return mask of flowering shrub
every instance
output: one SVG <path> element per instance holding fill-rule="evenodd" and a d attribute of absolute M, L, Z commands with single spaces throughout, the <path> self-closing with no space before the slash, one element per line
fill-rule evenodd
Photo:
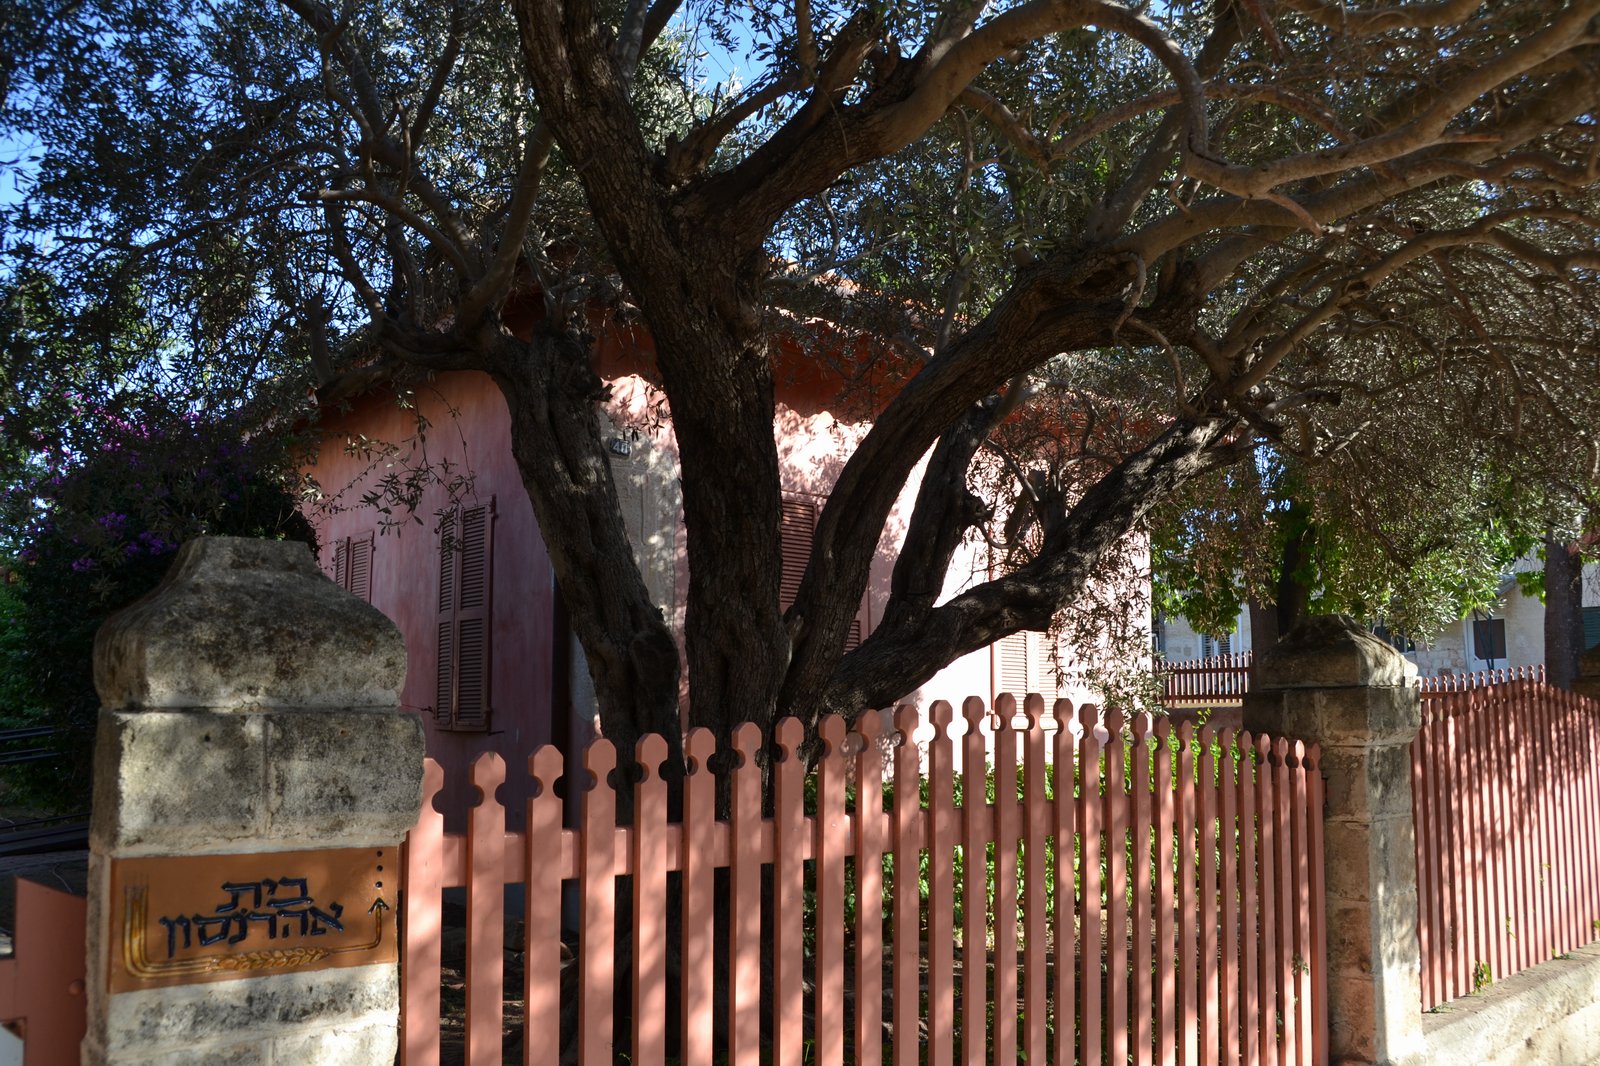
<path fill-rule="evenodd" d="M 28 706 L 0 705 L 0 728 L 50 724 L 66 731 L 66 763 L 17 767 L 11 800 L 51 806 L 75 806 L 87 803 L 92 740 L 98 707 L 91 667 L 94 634 L 106 617 L 151 590 L 165 572 L 180 543 L 199 534 L 215 534 L 315 540 L 310 527 L 299 513 L 278 445 L 242 440 L 236 426 L 189 413 L 151 410 L 135 418 L 91 407 L 78 413 L 94 430 L 92 442 L 52 446 L 33 455 L 0 502 L 0 520 L 14 556 L 14 597 L 0 622 L 9 638 L 0 642 L 0 668 L 29 694 Z"/>

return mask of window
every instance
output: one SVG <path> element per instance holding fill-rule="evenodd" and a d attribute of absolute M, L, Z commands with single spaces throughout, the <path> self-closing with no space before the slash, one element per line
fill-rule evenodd
<path fill-rule="evenodd" d="M 493 497 L 485 505 L 456 508 L 441 516 L 438 597 L 435 721 L 441 729 L 464 731 L 487 731 L 490 711 L 490 639 L 491 633 Z"/>
<path fill-rule="evenodd" d="M 332 579 L 339 586 L 370 603 L 372 598 L 371 571 L 374 543 L 373 533 L 369 532 L 363 536 L 341 538 L 335 541 Z"/>
<path fill-rule="evenodd" d="M 780 582 L 780 611 L 786 612 L 793 604 L 798 594 L 799 587 L 809 561 L 822 502 L 815 498 L 794 496 L 784 498 L 781 505 L 780 548 L 782 567 Z M 846 652 L 853 651 L 862 641 L 862 620 L 860 610 L 851 621 L 844 646 Z"/>
<path fill-rule="evenodd" d="M 1208 658 L 1232 654 L 1232 632 L 1216 637 L 1201 635 L 1201 658 Z"/>
<path fill-rule="evenodd" d="M 1585 650 L 1600 646 L 1600 606 L 1582 607 L 1583 634 L 1584 632 L 1583 645 Z"/>
<path fill-rule="evenodd" d="M 1488 662 L 1507 658 L 1506 646 L 1505 619 L 1475 619 L 1472 624 L 1472 635 L 1475 657 Z"/>

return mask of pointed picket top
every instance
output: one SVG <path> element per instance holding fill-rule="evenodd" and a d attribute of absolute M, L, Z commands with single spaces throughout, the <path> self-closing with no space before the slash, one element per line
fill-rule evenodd
<path fill-rule="evenodd" d="M 818 733 L 825 745 L 822 760 L 830 761 L 847 756 L 846 746 L 848 735 L 846 724 L 841 716 L 834 714 L 828 714 L 819 722 Z"/>
<path fill-rule="evenodd" d="M 859 735 L 867 747 L 875 746 L 883 734 L 883 723 L 882 716 L 876 711 L 870 710 L 861 715 L 854 725 L 854 732 Z"/>
<path fill-rule="evenodd" d="M 1120 739 L 1125 715 L 1119 707 L 1109 705 L 1104 708 L 1102 714 L 1103 726 L 1109 739 Z"/>
<path fill-rule="evenodd" d="M 803 723 L 797 718 L 792 716 L 784 718 L 778 722 L 774 734 L 776 742 L 784 754 L 785 761 L 799 758 L 801 746 L 804 740 L 805 731 Z"/>
<path fill-rule="evenodd" d="M 564 772 L 565 758 L 561 750 L 553 745 L 543 745 L 528 758 L 528 771 L 538 784 L 540 797 L 552 793 L 555 785 L 562 777 Z"/>
<path fill-rule="evenodd" d="M 688 774 L 693 775 L 711 772 L 709 762 L 716 752 L 716 738 L 712 731 L 704 727 L 696 727 L 691 729 L 685 737 L 684 748 L 689 764 L 686 769 Z"/>
<path fill-rule="evenodd" d="M 668 756 L 669 749 L 665 738 L 659 734 L 652 733 L 642 736 L 637 742 L 635 751 L 637 763 L 642 767 L 643 775 L 640 782 L 646 782 L 662 779 L 661 768 Z"/>
<path fill-rule="evenodd" d="M 1024 719 L 1024 731 L 1029 732 L 1042 728 L 1044 713 L 1044 704 L 1043 697 L 1037 693 L 1031 693 L 1023 702 L 1021 714 Z"/>
<path fill-rule="evenodd" d="M 591 742 L 584 753 L 583 760 L 585 768 L 592 776 L 592 780 L 587 786 L 591 789 L 602 789 L 609 786 L 609 776 L 618 764 L 614 743 L 606 737 L 600 737 Z"/>
<path fill-rule="evenodd" d="M 1294 765 L 1304 767 L 1306 758 L 1307 749 L 1304 741 L 1297 739 L 1293 741 L 1292 752 L 1294 760 Z"/>
<path fill-rule="evenodd" d="M 1085 703 L 1077 709 L 1077 720 L 1081 727 L 1081 734 L 1084 738 L 1097 737 L 1100 716 L 1099 707 L 1091 703 Z"/>
<path fill-rule="evenodd" d="M 507 773 L 506 762 L 498 752 L 483 752 L 473 761 L 470 771 L 470 780 L 474 788 L 479 791 L 480 797 L 477 806 L 494 803 L 494 792 L 506 781 Z"/>
<path fill-rule="evenodd" d="M 1286 764 L 1289 748 L 1289 744 L 1288 740 L 1282 737 L 1273 738 L 1272 745 L 1272 752 L 1276 764 L 1282 765 Z"/>
<path fill-rule="evenodd" d="M 1148 712 L 1140 712 L 1131 716 L 1129 724 L 1134 746 L 1139 746 L 1145 744 L 1150 736 L 1153 729 L 1153 718 Z"/>
<path fill-rule="evenodd" d="M 1152 733 L 1157 741 L 1165 746 L 1171 736 L 1173 731 L 1172 723 L 1166 714 L 1154 716 Z"/>
<path fill-rule="evenodd" d="M 893 720 L 895 729 L 899 735 L 898 746 L 915 746 L 915 734 L 921 718 L 918 708 L 910 704 L 903 704 L 894 709 Z"/>
<path fill-rule="evenodd" d="M 1019 702 L 1013 694 L 1006 692 L 999 694 L 995 701 L 994 711 L 996 720 L 995 725 L 996 734 L 1015 731 L 1015 719 Z"/>
<path fill-rule="evenodd" d="M 734 728 L 730 738 L 732 750 L 738 754 L 741 760 L 739 769 L 744 769 L 753 765 L 762 743 L 762 732 L 759 726 L 752 722 L 745 722 Z"/>
<path fill-rule="evenodd" d="M 937 742 L 949 738 L 949 727 L 953 720 L 954 714 L 952 705 L 947 700 L 935 700 L 930 706 L 928 712 L 928 719 L 935 729 L 933 740 Z"/>
<path fill-rule="evenodd" d="M 982 699 L 976 696 L 969 696 L 962 702 L 962 716 L 965 722 L 965 735 L 976 735 L 981 733 L 988 712 Z"/>
<path fill-rule="evenodd" d="M 1050 714 L 1054 731 L 1062 735 L 1070 734 L 1074 717 L 1074 710 L 1072 702 L 1065 698 L 1059 698 L 1052 702 Z"/>
<path fill-rule="evenodd" d="M 1195 737 L 1195 730 L 1192 722 L 1185 721 L 1178 726 L 1177 733 L 1178 741 L 1182 747 L 1186 750 L 1192 745 Z"/>

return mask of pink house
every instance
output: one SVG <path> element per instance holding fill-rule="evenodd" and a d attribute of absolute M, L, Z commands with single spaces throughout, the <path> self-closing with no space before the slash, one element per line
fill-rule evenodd
<path fill-rule="evenodd" d="M 550 562 L 509 446 L 509 416 L 502 395 L 486 374 L 448 373 L 411 386 L 402 405 L 391 382 L 351 395 L 337 383 L 323 394 L 321 450 L 309 471 L 327 496 L 315 513 L 325 571 L 385 612 L 405 634 L 410 662 L 402 703 L 424 717 L 429 753 L 446 767 L 447 792 L 441 806 L 455 829 L 474 800 L 464 771 L 479 752 L 496 750 L 514 767 L 544 743 L 573 751 L 594 732 L 594 699 L 581 651 L 566 624 Z M 605 412 L 616 484 L 646 584 L 670 624 L 680 631 L 687 587 L 673 436 L 662 397 L 647 381 L 649 339 L 614 332 L 597 344 L 597 368 L 613 386 Z M 804 565 L 819 506 L 868 425 L 864 414 L 834 400 L 842 383 L 796 351 L 779 355 L 779 402 L 775 425 L 785 490 L 783 586 L 792 589 Z M 907 699 L 920 702 L 1010 691 L 1095 698 L 1058 668 L 1078 660 L 1073 650 L 1033 633 L 1019 634 L 958 660 Z M 870 632 L 888 596 L 891 568 L 915 497 L 915 475 L 889 518 L 855 627 L 860 637 Z M 1134 634 L 1131 645 L 1149 649 L 1148 581 L 1135 581 L 1116 592 Z M 950 593 L 989 572 L 989 550 L 978 541 L 962 552 L 946 581 Z M 386 484 L 418 490 L 414 513 L 382 513 L 374 497 Z M 523 808 L 524 795 L 501 795 L 514 818 Z"/>

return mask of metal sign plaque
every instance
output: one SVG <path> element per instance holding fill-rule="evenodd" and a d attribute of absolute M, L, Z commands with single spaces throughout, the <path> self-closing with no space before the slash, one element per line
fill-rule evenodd
<path fill-rule="evenodd" d="M 398 847 L 336 849 L 220 856 L 115 859 L 111 865 L 111 927 L 117 955 L 109 969 L 112 992 L 395 961 L 397 957 L 392 885 L 398 885 Z"/>

